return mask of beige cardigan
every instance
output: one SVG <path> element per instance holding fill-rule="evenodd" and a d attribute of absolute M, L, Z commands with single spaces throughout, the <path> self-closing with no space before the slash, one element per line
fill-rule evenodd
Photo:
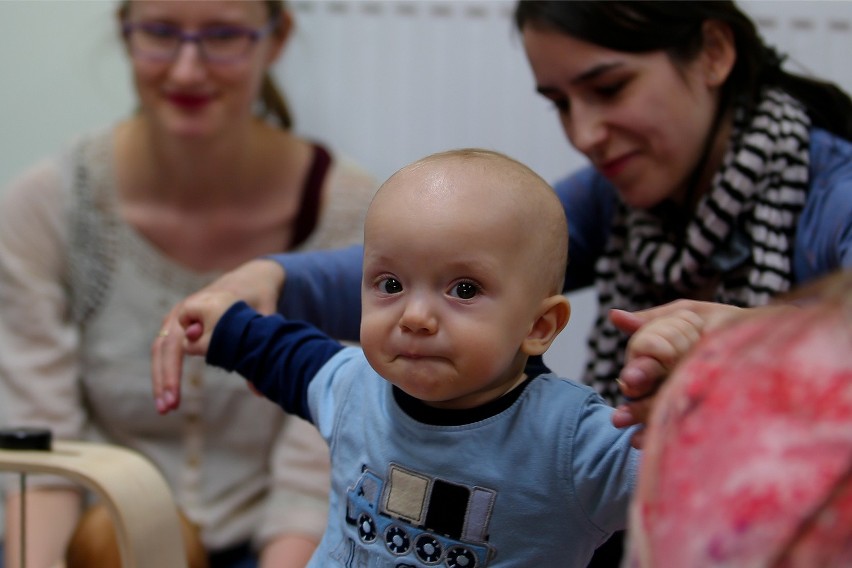
<path fill-rule="evenodd" d="M 0 197 L 0 419 L 7 426 L 50 426 L 56 439 L 84 439 L 111 442 L 133 448 L 151 459 L 162 472 L 187 516 L 200 525 L 206 547 L 218 550 L 253 538 L 257 545 L 278 534 L 295 531 L 321 537 L 327 512 L 328 458 L 326 446 L 311 424 L 287 415 L 270 402 L 250 394 L 241 378 L 208 367 L 198 358 L 186 361 L 181 410 L 168 416 L 158 416 L 152 399 L 149 367 L 151 343 L 168 308 L 218 275 L 193 273 L 165 258 L 116 214 L 113 197 L 112 130 L 80 139 L 61 158 L 43 161 L 14 181 Z M 335 157 L 323 187 L 326 197 L 317 228 L 299 250 L 335 247 L 361 241 L 365 210 L 378 184 L 352 162 Z M 69 315 L 79 302 L 93 304 L 98 308 L 80 324 Z M 82 156 L 83 171 L 77 167 L 74 156 Z"/>

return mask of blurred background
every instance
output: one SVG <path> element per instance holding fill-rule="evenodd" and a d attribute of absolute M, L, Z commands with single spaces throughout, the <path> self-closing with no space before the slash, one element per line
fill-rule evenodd
<path fill-rule="evenodd" d="M 431 152 L 464 146 L 480 146 L 502 151 L 524 162 L 551 182 L 582 165 L 585 160 L 570 148 L 548 103 L 534 93 L 533 80 L 511 21 L 513 0 L 445 0 L 312 0 L 291 2 L 297 29 L 275 73 L 292 106 L 298 131 L 355 158 L 382 181 L 401 166 Z M 76 135 L 107 125 L 127 115 L 134 107 L 126 64 L 114 25 L 116 2 L 103 0 L 0 0 L 0 187 L 37 159 L 57 152 Z M 765 38 L 790 56 L 790 68 L 829 78 L 852 92 L 852 1 L 796 1 L 750 0 L 741 5 L 755 17 Z M 545 359 L 567 377 L 577 377 L 586 357 L 584 341 L 595 308 L 592 294 L 588 291 L 570 295 L 574 309 L 572 321 Z"/>

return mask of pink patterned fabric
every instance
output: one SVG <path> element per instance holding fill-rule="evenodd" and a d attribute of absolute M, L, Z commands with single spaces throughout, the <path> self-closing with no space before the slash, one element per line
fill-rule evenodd
<path fill-rule="evenodd" d="M 783 312 L 748 319 L 707 337 L 672 376 L 661 395 L 652 418 L 631 517 L 628 567 L 829 567 L 852 566 L 852 295 L 844 293 L 847 299 L 839 304 L 805 306 L 795 313 Z"/>

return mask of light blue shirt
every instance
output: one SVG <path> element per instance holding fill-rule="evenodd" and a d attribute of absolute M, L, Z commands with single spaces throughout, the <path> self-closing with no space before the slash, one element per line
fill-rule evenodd
<path fill-rule="evenodd" d="M 312 381 L 307 395 L 312 417 L 331 448 L 332 486 L 328 528 L 312 560 L 311 567 L 347 566 L 364 567 L 428 566 L 434 561 L 443 566 L 471 566 L 474 555 L 477 567 L 560 566 L 585 568 L 595 549 L 613 532 L 625 528 L 628 506 L 637 473 L 639 452 L 628 445 L 632 430 L 617 430 L 610 421 L 613 410 L 590 388 L 548 374 L 533 378 L 511 406 L 494 415 L 472 423 L 449 426 L 421 423 L 404 412 L 395 400 L 392 387 L 370 368 L 360 349 L 348 348 L 331 358 Z"/>

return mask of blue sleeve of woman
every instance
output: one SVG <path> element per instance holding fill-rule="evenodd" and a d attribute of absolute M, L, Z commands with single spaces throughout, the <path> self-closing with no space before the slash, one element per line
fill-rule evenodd
<path fill-rule="evenodd" d="M 589 286 L 594 283 L 596 261 L 602 255 L 608 239 L 613 215 L 617 201 L 617 194 L 615 188 L 591 167 L 587 167 L 556 182 L 553 187 L 565 210 L 569 231 L 569 259 L 566 271 L 564 291 L 568 292 Z"/>
<path fill-rule="evenodd" d="M 355 245 L 347 248 L 296 253 L 284 253 L 268 257 L 283 266 L 286 272 L 286 282 L 278 304 L 278 312 L 289 318 L 302 320 L 312 323 L 330 336 L 340 340 L 357 341 L 359 337 L 361 306 L 360 298 L 363 249 L 362 245 Z"/>
<path fill-rule="evenodd" d="M 794 256 L 794 271 L 797 285 L 839 269 L 852 270 L 852 143 L 819 129 L 812 129 L 811 134 L 809 181 L 810 187 L 807 200 L 798 222 Z"/>

